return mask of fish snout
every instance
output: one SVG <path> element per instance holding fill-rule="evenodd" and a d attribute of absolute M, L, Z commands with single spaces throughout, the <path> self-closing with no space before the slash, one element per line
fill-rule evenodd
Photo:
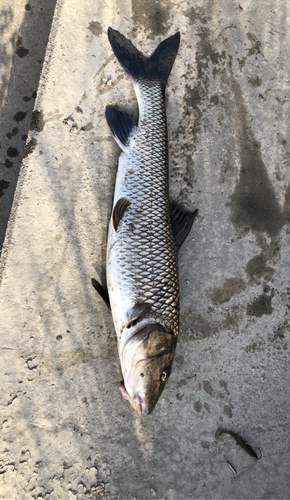
<path fill-rule="evenodd" d="M 120 383 L 120 384 L 119 388 L 121 392 L 124 399 L 129 400 L 130 403 L 133 408 L 138 411 L 139 415 L 145 414 L 146 415 L 150 414 L 153 409 L 148 409 L 146 404 L 144 398 L 138 393 L 132 398 L 126 389 L 123 383 Z"/>

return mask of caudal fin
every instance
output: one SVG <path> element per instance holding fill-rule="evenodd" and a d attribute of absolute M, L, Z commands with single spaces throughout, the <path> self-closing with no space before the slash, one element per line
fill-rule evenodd
<path fill-rule="evenodd" d="M 131 78 L 136 81 L 145 78 L 152 78 L 162 82 L 164 86 L 165 86 L 172 67 L 178 51 L 180 40 L 180 33 L 178 32 L 174 35 L 161 42 L 157 48 L 150 57 L 146 57 L 127 39 L 119 32 L 109 27 L 108 30 L 108 37 L 114 53 L 122 67 Z"/>

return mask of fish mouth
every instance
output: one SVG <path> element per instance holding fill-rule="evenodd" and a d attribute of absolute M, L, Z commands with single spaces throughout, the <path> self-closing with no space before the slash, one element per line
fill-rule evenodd
<path fill-rule="evenodd" d="M 152 412 L 148 410 L 146 406 L 145 402 L 141 395 L 138 393 L 132 398 L 125 387 L 123 383 L 124 382 L 121 382 L 119 388 L 124 398 L 129 400 L 130 403 L 135 410 L 137 410 L 139 415 L 145 414 L 147 415 Z"/>

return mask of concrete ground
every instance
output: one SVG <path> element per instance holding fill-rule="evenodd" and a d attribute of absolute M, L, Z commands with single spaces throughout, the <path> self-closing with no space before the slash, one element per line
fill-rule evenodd
<path fill-rule="evenodd" d="M 2 247 L 20 169 L 36 95 L 46 47 L 51 26 L 56 0 L 7 0 L 1 0 L 0 9 L 0 119 L 1 126 L 0 131 L 0 253 Z"/>
<path fill-rule="evenodd" d="M 0 320 L 1 344 L 0 426 L 0 498 L 95 499 L 99 498 L 142 499 L 290 499 L 289 390 L 289 304 L 290 139 L 289 120 L 290 86 L 290 6 L 282 1 L 242 0 L 198 1 L 191 0 L 108 2 L 59 0 L 56 7 L 18 184 L 1 257 Z M 111 315 L 90 284 L 91 276 L 104 280 L 107 225 L 111 207 L 119 151 L 104 119 L 105 105 L 113 104 L 137 118 L 137 106 L 132 86 L 114 57 L 107 38 L 108 25 L 119 30 L 148 55 L 163 39 L 180 29 L 181 47 L 166 88 L 170 161 L 170 195 L 185 207 L 199 209 L 199 215 L 180 255 L 181 316 L 179 341 L 170 380 L 152 415 L 140 418 L 122 397 L 119 391 L 120 372 L 115 335 Z M 216 441 L 215 432 L 219 428 L 236 432 L 263 457 L 256 462 L 227 435 Z M 19 106 L 10 113 L 23 111 Z M 22 33 L 22 46 L 27 47 Z"/>

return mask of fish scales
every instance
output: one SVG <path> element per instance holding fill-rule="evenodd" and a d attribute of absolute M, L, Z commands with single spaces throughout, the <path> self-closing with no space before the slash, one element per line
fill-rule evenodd
<path fill-rule="evenodd" d="M 177 258 L 178 252 L 172 229 L 168 187 L 168 162 L 164 86 L 157 81 L 144 80 L 138 83 L 138 99 L 141 103 L 138 129 L 131 135 L 127 161 L 121 161 L 119 168 L 125 170 L 117 177 L 114 204 L 123 196 L 132 202 L 129 210 L 125 213 L 120 227 L 116 233 L 111 229 L 112 247 L 108 246 L 109 274 L 115 275 L 114 269 L 118 269 L 118 278 L 116 278 L 112 289 L 112 280 L 109 275 L 109 290 L 114 302 L 121 304 L 125 289 L 130 296 L 126 295 L 127 308 L 118 308 L 115 315 L 117 324 L 124 327 L 127 321 L 127 311 L 136 302 L 145 301 L 153 306 L 150 316 L 178 335 L 178 306 L 179 300 Z"/>

